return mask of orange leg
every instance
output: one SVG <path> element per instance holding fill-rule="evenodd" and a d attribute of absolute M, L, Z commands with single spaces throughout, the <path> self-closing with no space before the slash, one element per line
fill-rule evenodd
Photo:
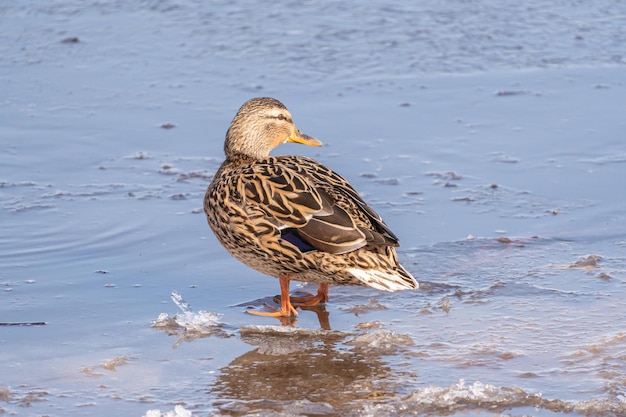
<path fill-rule="evenodd" d="M 291 297 L 291 301 L 295 304 L 293 305 L 301 307 L 304 306 L 314 306 L 320 303 L 328 301 L 329 283 L 320 283 L 318 286 L 317 295 L 311 295 L 304 297 Z"/>
<path fill-rule="evenodd" d="M 289 295 L 290 278 L 289 274 L 279 275 L 279 280 L 281 292 L 281 309 L 272 309 L 273 311 L 266 312 L 250 311 L 246 311 L 250 314 L 261 316 L 278 317 L 289 317 L 294 316 L 298 314 L 295 308 L 291 303 Z"/>

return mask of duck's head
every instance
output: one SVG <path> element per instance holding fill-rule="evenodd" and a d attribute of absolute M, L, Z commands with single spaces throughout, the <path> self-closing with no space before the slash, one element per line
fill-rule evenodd
<path fill-rule="evenodd" d="M 243 104 L 232 121 L 226 135 L 224 150 L 227 158 L 243 155 L 259 159 L 267 157 L 272 149 L 284 143 L 290 142 L 303 144 L 311 146 L 322 146 L 320 141 L 301 132 L 295 126 L 290 112 L 281 102 L 273 98 L 262 97 L 252 99 Z"/>

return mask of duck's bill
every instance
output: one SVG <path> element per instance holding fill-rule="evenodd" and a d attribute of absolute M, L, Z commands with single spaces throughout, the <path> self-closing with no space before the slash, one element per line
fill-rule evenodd
<path fill-rule="evenodd" d="M 306 145 L 311 146 L 322 146 L 322 142 L 312 137 L 307 135 L 296 129 L 292 135 L 288 138 L 287 142 L 297 143 Z"/>

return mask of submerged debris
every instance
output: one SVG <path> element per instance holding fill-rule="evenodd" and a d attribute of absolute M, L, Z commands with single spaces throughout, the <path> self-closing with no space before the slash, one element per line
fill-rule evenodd
<path fill-rule="evenodd" d="M 434 177 L 438 179 L 445 180 L 451 180 L 455 181 L 463 179 L 461 178 L 463 177 L 459 175 L 453 171 L 444 172 L 434 171 L 429 171 L 424 175 Z"/>
<path fill-rule="evenodd" d="M 530 93 L 528 91 L 520 90 L 498 90 L 495 95 L 498 96 L 505 96 L 522 95 Z"/>
<path fill-rule="evenodd" d="M 589 255 L 584 257 L 580 258 L 575 262 L 567 267 L 567 269 L 574 269 L 591 270 L 600 268 L 599 263 L 602 257 L 598 255 Z"/>
<path fill-rule="evenodd" d="M 186 173 L 180 172 L 177 181 L 185 181 L 191 179 L 198 178 L 211 181 L 210 180 L 213 178 L 214 172 L 209 171 L 205 170 L 198 170 L 194 171 L 191 171 Z"/>
<path fill-rule="evenodd" d="M 83 368 L 82 372 L 89 376 L 94 377 L 98 377 L 104 375 L 96 371 L 98 369 L 103 369 L 109 371 L 116 372 L 117 368 L 125 365 L 128 363 L 128 358 L 125 356 L 120 356 L 115 358 L 114 358 L 96 366 L 90 366 Z"/>
<path fill-rule="evenodd" d="M 168 175 L 175 175 L 179 174 L 179 170 L 173 167 L 173 165 L 167 163 L 162 165 L 160 169 L 157 171 L 159 174 Z"/>
<path fill-rule="evenodd" d="M 151 159 L 152 159 L 152 157 L 149 153 L 140 151 L 135 153 L 124 157 L 124 159 L 142 160 Z"/>
<path fill-rule="evenodd" d="M 444 296 L 439 300 L 438 305 L 446 314 L 448 314 L 450 310 L 450 300 L 449 298 Z"/>
<path fill-rule="evenodd" d="M 46 401 L 46 397 L 50 394 L 45 391 L 31 391 L 23 397 L 19 399 L 19 403 L 24 407 L 31 407 L 32 403 Z"/>
<path fill-rule="evenodd" d="M 346 310 L 352 313 L 356 316 L 373 311 L 382 310 L 386 310 L 387 308 L 386 306 L 379 303 L 376 299 L 372 299 L 368 304 L 358 304 Z"/>
<path fill-rule="evenodd" d="M 368 322 L 358 323 L 356 326 L 357 329 L 364 329 L 381 328 L 385 325 L 379 321 L 370 321 L 372 322 Z"/>
<path fill-rule="evenodd" d="M 40 326 L 47 325 L 47 322 L 41 321 L 39 322 L 0 322 L 0 326 Z"/>
<path fill-rule="evenodd" d="M 517 157 L 512 156 L 507 154 L 503 152 L 491 152 L 490 154 L 492 158 L 491 159 L 492 162 L 509 163 L 513 164 L 515 163 L 519 163 L 520 159 Z"/>
<path fill-rule="evenodd" d="M 452 199 L 452 201 L 459 202 L 473 202 L 476 200 L 472 197 L 468 196 L 463 196 L 465 197 L 456 197 Z"/>
<path fill-rule="evenodd" d="M 382 179 L 377 179 L 373 181 L 375 182 L 382 185 L 392 185 L 394 186 L 399 184 L 401 182 L 396 178 L 386 178 Z"/>
<path fill-rule="evenodd" d="M 117 367 L 126 365 L 128 362 L 128 358 L 125 356 L 120 356 L 106 362 L 100 365 L 102 368 L 111 371 L 116 371 Z"/>
<path fill-rule="evenodd" d="M 4 385 L 0 384 L 0 400 L 3 401 L 8 402 L 10 398 L 10 392 L 9 388 Z"/>

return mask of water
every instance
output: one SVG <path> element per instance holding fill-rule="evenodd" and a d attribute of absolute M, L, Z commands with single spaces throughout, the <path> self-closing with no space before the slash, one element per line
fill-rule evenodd
<path fill-rule="evenodd" d="M 626 200 L 623 195 L 626 155 L 623 136 L 625 6 L 618 2 L 429 2 L 400 6 L 381 1 L 349 6 L 340 2 L 285 2 L 262 8 L 251 2 L 23 2 L 0 5 L 0 323 L 47 323 L 29 326 L 0 326 L 0 409 L 8 415 L 142 415 L 191 412 L 195 415 L 618 415 L 626 413 L 626 255 Z M 301 312 L 292 328 L 275 320 L 243 314 L 248 307 L 259 307 L 278 293 L 277 281 L 238 265 L 216 242 L 201 211 L 203 194 L 222 157 L 222 138 L 235 111 L 247 98 L 260 95 L 276 96 L 290 108 L 300 129 L 326 143 L 318 149 L 286 144 L 276 152 L 307 154 L 329 165 L 348 178 L 401 238 L 400 259 L 422 284 L 419 291 L 388 294 L 365 288 L 332 287 L 326 308 Z M 170 298 L 174 290 L 192 307 L 184 314 Z M 152 327 L 163 312 L 171 319 L 165 326 Z"/>

